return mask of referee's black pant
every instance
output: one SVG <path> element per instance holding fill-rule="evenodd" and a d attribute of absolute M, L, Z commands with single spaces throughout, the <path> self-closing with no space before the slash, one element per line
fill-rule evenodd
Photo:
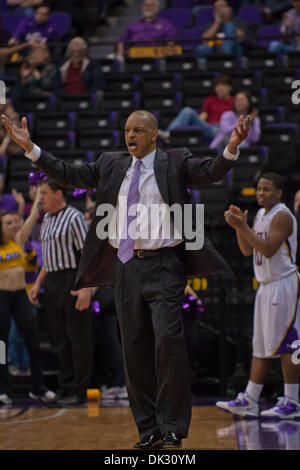
<path fill-rule="evenodd" d="M 141 439 L 159 430 L 163 434 L 167 432 L 175 432 L 183 437 L 187 437 L 191 416 L 190 375 L 190 369 L 184 336 L 182 316 L 182 306 L 186 282 L 179 250 L 171 248 L 164 248 L 159 256 L 141 259 L 134 257 L 123 265 L 118 259 L 116 265 L 115 296 L 123 348 L 126 382 L 130 405 Z"/>
<path fill-rule="evenodd" d="M 78 297 L 70 295 L 70 291 L 73 290 L 76 273 L 76 269 L 69 269 L 56 272 L 47 273 L 44 286 L 45 291 L 44 298 L 44 306 L 47 313 L 50 339 L 53 347 L 54 352 L 57 356 L 58 362 L 58 377 L 59 391 L 82 398 L 86 398 L 86 390 L 89 384 L 92 362 L 92 342 L 91 315 L 90 309 L 80 311 L 75 309 L 75 304 Z"/>

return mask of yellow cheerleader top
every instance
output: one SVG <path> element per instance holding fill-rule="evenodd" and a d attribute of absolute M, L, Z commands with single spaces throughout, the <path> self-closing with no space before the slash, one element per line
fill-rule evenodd
<path fill-rule="evenodd" d="M 0 245 L 0 271 L 11 268 L 21 266 L 25 267 L 25 255 L 20 247 L 12 238 L 9 242 L 4 245 Z"/>

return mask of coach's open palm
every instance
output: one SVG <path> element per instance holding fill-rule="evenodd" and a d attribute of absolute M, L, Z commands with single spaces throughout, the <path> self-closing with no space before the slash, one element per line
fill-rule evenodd
<path fill-rule="evenodd" d="M 27 152 L 29 152 L 32 150 L 33 146 L 28 129 L 26 116 L 22 118 L 22 127 L 20 128 L 15 125 L 7 116 L 2 114 L 1 117 L 3 123 L 10 137 Z"/>
<path fill-rule="evenodd" d="M 231 151 L 231 149 L 236 149 L 239 144 L 248 136 L 250 124 L 250 116 L 248 115 L 244 121 L 244 117 L 243 115 L 239 116 L 239 117 L 237 126 L 234 129 L 231 135 L 230 140 L 228 146 L 228 150 Z"/>

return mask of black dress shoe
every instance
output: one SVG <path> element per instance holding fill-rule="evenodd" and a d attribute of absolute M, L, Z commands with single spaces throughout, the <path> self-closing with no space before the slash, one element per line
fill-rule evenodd
<path fill-rule="evenodd" d="M 181 446 L 181 437 L 177 434 L 174 432 L 166 432 L 163 438 L 163 448 L 165 449 L 180 448 Z"/>
<path fill-rule="evenodd" d="M 162 441 L 163 441 L 161 433 L 157 432 L 156 432 L 152 434 L 151 435 L 144 438 L 139 442 L 132 447 L 138 449 L 143 450 L 154 449 L 158 449 L 162 447 Z"/>

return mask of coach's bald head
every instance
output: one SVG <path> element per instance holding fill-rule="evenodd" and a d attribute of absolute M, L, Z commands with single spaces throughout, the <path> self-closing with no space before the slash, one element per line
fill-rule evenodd
<path fill-rule="evenodd" d="M 125 125 L 125 141 L 130 154 L 138 158 L 142 158 L 155 150 L 158 131 L 158 122 L 155 116 L 147 110 L 137 110 L 130 114 Z"/>

